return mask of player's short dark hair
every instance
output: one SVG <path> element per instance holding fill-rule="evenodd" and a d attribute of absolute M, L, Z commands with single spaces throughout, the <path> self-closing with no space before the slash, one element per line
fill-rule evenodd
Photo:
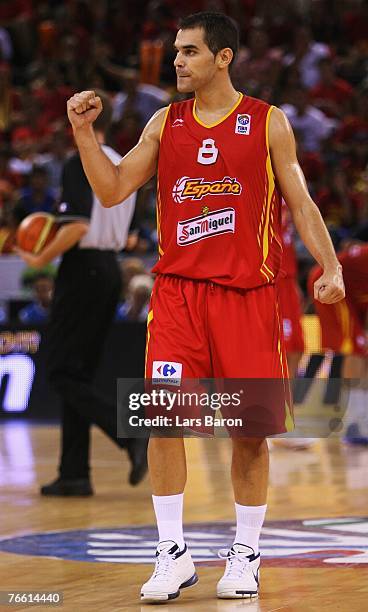
<path fill-rule="evenodd" d="M 238 27 L 235 21 L 223 13 L 211 12 L 199 12 L 185 17 L 180 20 L 179 25 L 180 29 L 187 30 L 185 29 L 202 28 L 204 31 L 204 39 L 206 44 L 215 57 L 221 49 L 230 48 L 233 52 L 233 57 L 230 66 L 231 66 L 239 49 L 239 32 Z"/>
<path fill-rule="evenodd" d="M 112 106 L 109 95 L 103 90 L 95 89 L 95 95 L 101 98 L 103 108 L 100 114 L 94 122 L 94 126 L 95 130 L 99 131 L 106 135 L 108 132 L 112 122 Z"/>

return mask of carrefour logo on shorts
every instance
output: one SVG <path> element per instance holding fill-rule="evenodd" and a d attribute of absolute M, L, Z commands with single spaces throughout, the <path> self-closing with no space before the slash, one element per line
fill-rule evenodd
<path fill-rule="evenodd" d="M 224 177 L 223 179 L 214 181 L 207 181 L 203 178 L 199 178 L 181 177 L 174 185 L 172 193 L 174 201 L 181 204 L 186 199 L 191 199 L 197 201 L 202 199 L 206 196 L 210 195 L 214 196 L 219 195 L 232 195 L 239 196 L 242 191 L 242 187 L 240 183 L 236 178 Z"/>
<path fill-rule="evenodd" d="M 153 361 L 152 382 L 158 384 L 163 383 L 170 384 L 176 386 L 180 385 L 182 374 L 182 364 L 177 362 Z"/>
<path fill-rule="evenodd" d="M 178 222 L 177 229 L 177 244 L 181 246 L 185 246 L 216 235 L 227 233 L 234 233 L 235 229 L 235 209 L 231 208 L 225 208 L 213 212 L 190 219 Z"/>

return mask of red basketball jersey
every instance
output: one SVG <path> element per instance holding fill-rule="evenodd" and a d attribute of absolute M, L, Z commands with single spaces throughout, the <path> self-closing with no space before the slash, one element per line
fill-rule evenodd
<path fill-rule="evenodd" d="M 339 254 L 338 258 L 343 268 L 343 273 L 346 290 L 346 294 L 355 304 L 359 311 L 366 313 L 368 308 L 368 244 L 355 244 Z"/>
<path fill-rule="evenodd" d="M 282 253 L 280 229 L 281 221 L 281 196 L 275 184 L 268 144 L 268 123 L 272 107 L 263 101 L 241 95 L 238 102 L 223 119 L 209 126 L 197 118 L 194 98 L 170 105 L 162 131 L 158 167 L 157 218 L 160 259 L 153 269 L 154 272 L 210 281 L 223 285 L 241 288 L 250 288 L 273 282 L 279 272 Z"/>

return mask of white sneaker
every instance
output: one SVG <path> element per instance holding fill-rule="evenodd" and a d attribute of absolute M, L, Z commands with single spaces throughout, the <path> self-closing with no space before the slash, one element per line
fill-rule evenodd
<path fill-rule="evenodd" d="M 309 450 L 314 446 L 315 442 L 315 438 L 282 438 L 278 438 L 272 439 L 272 446 L 286 449 L 295 450 Z"/>
<path fill-rule="evenodd" d="M 142 586 L 141 593 L 141 601 L 148 602 L 154 602 L 165 601 L 177 598 L 180 594 L 180 589 L 192 586 L 198 582 L 198 577 L 195 571 L 195 567 L 186 545 L 183 551 L 180 551 L 178 545 L 173 541 L 169 540 L 160 542 L 157 548 L 156 555 L 156 563 L 154 571 L 150 579 Z"/>
<path fill-rule="evenodd" d="M 219 558 L 226 558 L 226 567 L 224 575 L 217 584 L 217 596 L 220 598 L 227 598 L 231 599 L 240 598 L 253 598 L 258 596 L 259 580 L 260 552 L 256 555 L 251 547 L 241 544 L 235 543 L 230 550 L 223 549 L 218 552 Z"/>

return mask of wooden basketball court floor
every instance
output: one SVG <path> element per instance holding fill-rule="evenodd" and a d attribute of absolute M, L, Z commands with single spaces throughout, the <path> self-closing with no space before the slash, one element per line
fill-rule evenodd
<path fill-rule="evenodd" d="M 313 449 L 297 452 L 273 447 L 271 453 L 271 470 L 267 520 L 271 526 L 267 531 L 274 536 L 276 557 L 280 526 L 288 525 L 277 521 L 293 520 L 285 541 L 300 534 L 301 520 L 306 520 L 308 529 L 312 528 L 311 549 L 321 535 L 321 525 L 327 525 L 322 539 L 341 529 L 335 543 L 326 550 L 321 543 L 315 544 L 316 553 L 305 553 L 305 560 L 265 557 L 261 577 L 261 597 L 257 600 L 216 600 L 215 585 L 222 572 L 222 562 L 218 560 L 198 565 L 199 584 L 165 606 L 171 611 L 229 612 L 241 610 L 248 612 L 292 612 L 349 611 L 364 612 L 368 609 L 368 522 L 356 518 L 368 515 L 368 449 L 347 447 L 337 439 L 317 440 Z M 92 460 L 95 497 L 71 499 L 40 498 L 38 487 L 54 477 L 59 445 L 59 431 L 57 427 L 19 423 L 1 424 L 0 439 L 0 525 L 1 539 L 69 530 L 111 530 L 118 528 L 154 524 L 148 477 L 135 489 L 127 484 L 128 463 L 125 455 L 111 444 L 100 432 L 94 430 Z M 62 591 L 64 595 L 62 609 L 73 612 L 84 611 L 104 611 L 150 610 L 152 606 L 139 604 L 139 588 L 151 573 L 152 563 L 93 562 L 66 560 L 56 542 L 49 557 L 26 554 L 0 551 L 0 591 L 18 592 L 33 591 Z M 230 446 L 226 439 L 189 439 L 186 443 L 188 453 L 189 475 L 185 499 L 185 524 L 196 523 L 197 538 L 206 535 L 214 522 L 233 523 L 233 504 L 229 478 Z M 346 562 L 347 554 L 351 559 L 360 553 L 361 562 Z M 18 610 L 31 609 L 22 603 L 14 608 Z M 37 605 L 31 608 L 42 611 L 46 607 Z M 147 556 L 154 552 L 153 541 Z M 3 604 L 1 610 L 13 609 Z"/>

